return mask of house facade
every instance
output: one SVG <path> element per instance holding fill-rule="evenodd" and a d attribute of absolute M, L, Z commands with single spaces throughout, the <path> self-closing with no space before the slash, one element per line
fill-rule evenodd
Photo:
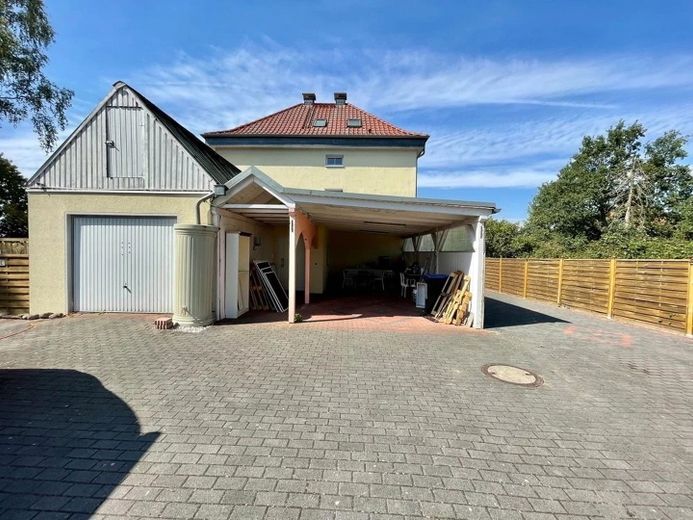
<path fill-rule="evenodd" d="M 416 197 L 418 159 L 424 154 L 428 135 L 402 129 L 348 102 L 346 92 L 336 92 L 333 102 L 318 102 L 314 93 L 303 93 L 302 102 L 235 128 L 208 132 L 203 135 L 207 144 L 223 157 L 243 170 L 253 165 L 282 187 L 323 191 L 411 197 Z M 393 258 L 401 253 L 401 239 L 395 235 L 379 235 L 359 230 L 342 230 L 319 225 L 317 232 L 320 237 L 313 252 L 310 292 L 319 295 L 336 282 L 342 269 L 382 257 Z M 274 240 L 277 271 L 282 282 L 288 285 L 288 238 L 281 233 Z M 298 287 L 305 285 L 304 272 L 298 272 Z M 298 251 L 298 263 L 305 262 L 303 251 Z"/>
<path fill-rule="evenodd" d="M 303 102 L 257 120 L 229 130 L 214 131 L 203 134 L 205 141 L 223 157 L 243 170 L 251 165 L 256 167 L 284 187 L 412 197 L 416 196 L 418 158 L 424 154 L 428 135 L 404 130 L 347 102 L 347 93 L 335 93 L 333 103 L 317 102 L 314 93 L 303 93 Z"/>
<path fill-rule="evenodd" d="M 133 88 L 120 81 L 28 182 L 30 251 L 31 312 L 173 312 L 175 321 L 196 325 L 238 316 L 247 308 L 249 263 L 253 260 L 272 261 L 283 284 L 289 288 L 289 321 L 293 320 L 299 291 L 307 304 L 311 293 L 323 293 L 344 267 L 401 255 L 403 240 L 416 245 L 426 236 L 439 248 L 450 228 L 468 228 L 472 248 L 456 260 L 478 285 L 477 295 L 483 286 L 483 224 L 496 207 L 488 203 L 429 200 L 416 197 L 417 160 L 424 152 L 427 135 L 403 130 L 346 102 L 346 94 L 335 94 L 335 103 L 317 103 L 314 96 L 306 93 L 302 103 L 235 129 L 208 132 L 205 144 Z M 475 310 L 477 327 L 483 323 L 483 299 L 476 298 Z"/>

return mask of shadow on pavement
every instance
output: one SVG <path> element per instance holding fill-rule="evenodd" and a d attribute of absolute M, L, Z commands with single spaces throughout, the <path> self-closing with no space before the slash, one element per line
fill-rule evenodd
<path fill-rule="evenodd" d="M 570 323 L 565 320 L 505 302 L 487 296 L 485 299 L 485 328 L 488 329 L 542 323 Z"/>
<path fill-rule="evenodd" d="M 135 414 L 122 399 L 105 388 L 96 377 L 75 370 L 2 369 L 0 375 L 0 518 L 29 517 L 36 513 L 49 511 L 56 517 L 66 517 L 71 514 L 90 516 L 127 475 L 160 434 L 154 433 L 142 434 Z"/>

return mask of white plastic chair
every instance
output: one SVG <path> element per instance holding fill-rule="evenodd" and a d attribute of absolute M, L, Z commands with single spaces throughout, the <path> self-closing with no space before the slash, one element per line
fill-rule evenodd
<path fill-rule="evenodd" d="M 401 295 L 403 298 L 407 298 L 407 293 L 410 288 L 415 290 L 415 280 L 408 280 L 403 272 L 400 272 L 400 279 Z"/>
<path fill-rule="evenodd" d="M 385 290 L 384 274 L 382 272 L 374 275 L 371 280 L 371 285 L 377 286 L 381 286 L 383 293 Z"/>

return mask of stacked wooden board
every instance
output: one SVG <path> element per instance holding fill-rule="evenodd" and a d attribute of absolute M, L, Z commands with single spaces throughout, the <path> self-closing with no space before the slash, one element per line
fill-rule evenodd
<path fill-rule="evenodd" d="M 433 307 L 431 313 L 435 320 L 440 323 L 451 324 L 457 326 L 463 325 L 470 327 L 473 323 L 473 315 L 470 310 L 471 299 L 472 295 L 469 290 L 470 284 L 470 278 L 460 271 L 455 271 L 449 275 L 442 290 Z"/>

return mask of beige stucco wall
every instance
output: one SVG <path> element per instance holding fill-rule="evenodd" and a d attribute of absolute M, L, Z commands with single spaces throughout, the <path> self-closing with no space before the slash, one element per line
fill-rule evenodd
<path fill-rule="evenodd" d="M 327 278 L 327 263 L 328 231 L 323 225 L 318 225 L 317 234 L 311 252 L 310 293 L 315 294 L 322 294 L 325 290 Z M 274 230 L 275 250 L 275 260 L 278 276 L 284 286 L 288 288 L 289 268 L 289 239 L 288 226 L 284 227 L 275 226 Z M 305 268 L 304 243 L 301 239 L 296 247 L 296 285 L 298 291 L 303 291 L 305 284 Z"/>
<path fill-rule="evenodd" d="M 142 194 L 120 194 L 29 192 L 29 201 L 30 309 L 32 313 L 57 312 L 69 312 L 69 282 L 70 264 L 68 222 L 70 215 L 122 215 L 135 216 L 139 215 L 176 216 L 178 223 L 195 223 L 195 204 L 200 195 L 191 195 L 179 196 L 168 192 L 160 195 Z M 209 223 L 208 204 L 202 205 L 203 223 Z"/>
<path fill-rule="evenodd" d="M 409 149 L 394 149 L 328 148 L 324 147 L 306 148 L 288 148 L 256 147 L 251 148 L 215 147 L 216 151 L 243 170 L 249 166 L 254 165 L 285 187 L 320 190 L 327 189 L 340 189 L 346 192 L 407 196 L 416 196 L 417 159 L 418 151 Z M 344 168 L 325 168 L 325 157 L 329 154 L 339 154 L 344 156 Z"/>
<path fill-rule="evenodd" d="M 260 245 L 256 247 L 251 242 L 250 260 L 267 260 L 275 263 L 278 277 L 284 286 L 288 287 L 288 261 L 289 256 L 288 243 L 289 230 L 288 219 L 286 225 L 266 226 L 228 211 L 221 210 L 220 228 L 225 232 L 232 232 L 237 231 L 249 233 L 260 238 Z M 327 274 L 326 268 L 327 256 L 327 229 L 323 226 L 318 226 L 318 232 L 311 255 L 311 293 L 320 294 L 324 292 Z M 304 268 L 303 243 L 302 239 L 297 247 L 297 261 L 296 269 L 298 290 L 304 290 Z"/>
<path fill-rule="evenodd" d="M 251 239 L 250 256 L 250 260 L 262 260 L 275 261 L 275 243 L 273 226 L 264 225 L 258 222 L 243 217 L 226 210 L 220 210 L 220 219 L 219 226 L 222 232 L 226 233 L 231 232 L 244 232 L 249 233 L 260 238 L 260 245 L 256 247 Z M 288 222 L 287 224 L 287 233 L 288 231 Z"/>

